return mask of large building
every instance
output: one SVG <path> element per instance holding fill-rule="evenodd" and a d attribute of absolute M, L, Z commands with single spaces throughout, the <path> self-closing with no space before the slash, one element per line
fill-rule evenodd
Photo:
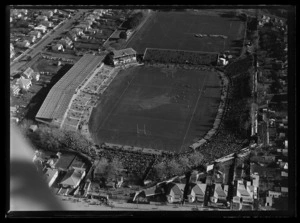
<path fill-rule="evenodd" d="M 66 115 L 67 110 L 71 104 L 73 98 L 75 97 L 83 83 L 90 77 L 95 70 L 103 65 L 104 56 L 97 56 L 89 54 L 86 54 L 75 64 L 73 66 L 51 89 L 39 110 L 36 116 L 36 120 L 48 124 L 52 124 L 60 126 Z"/>
<path fill-rule="evenodd" d="M 113 61 L 115 66 L 119 65 L 123 65 L 127 63 L 136 62 L 136 51 L 131 48 L 127 48 L 125 49 L 117 50 L 113 51 Z"/>

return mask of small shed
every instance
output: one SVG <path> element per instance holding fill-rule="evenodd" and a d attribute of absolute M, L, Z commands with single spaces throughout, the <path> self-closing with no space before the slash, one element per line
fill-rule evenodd
<path fill-rule="evenodd" d="M 36 125 L 32 125 L 28 128 L 33 132 L 35 132 L 38 128 L 38 126 Z"/>

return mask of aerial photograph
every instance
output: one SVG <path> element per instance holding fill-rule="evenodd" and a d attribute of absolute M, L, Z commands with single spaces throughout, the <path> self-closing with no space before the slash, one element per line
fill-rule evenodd
<path fill-rule="evenodd" d="M 105 213 L 112 216 L 115 212 L 130 213 L 189 213 L 223 214 L 276 213 L 290 210 L 294 204 L 290 202 L 292 186 L 289 182 L 296 177 L 293 168 L 294 146 L 292 141 L 289 155 L 288 101 L 292 98 L 288 92 L 288 81 L 291 75 L 289 67 L 290 55 L 290 13 L 295 10 L 295 6 L 267 7 L 210 7 L 191 6 L 187 7 L 107 6 L 102 5 L 84 6 L 51 5 L 47 6 L 7 6 L 7 19 L 10 42 L 9 88 L 10 114 L 9 122 L 10 136 L 10 183 L 8 188 L 9 200 L 8 212 L 13 216 L 20 212 L 49 211 L 58 215 L 62 210 L 74 213 Z"/>

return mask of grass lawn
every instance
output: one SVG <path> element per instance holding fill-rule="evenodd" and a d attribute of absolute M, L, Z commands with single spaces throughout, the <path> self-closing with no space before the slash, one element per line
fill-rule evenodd
<path fill-rule="evenodd" d="M 101 98 L 97 108 L 93 112 L 89 123 L 91 132 L 96 143 L 106 142 L 152 148 L 179 152 L 181 148 L 186 148 L 191 144 L 201 137 L 211 128 L 215 118 L 220 98 L 220 89 L 218 76 L 214 72 L 194 70 L 185 70 L 181 69 L 173 70 L 173 79 L 170 72 L 164 68 L 159 68 L 140 66 L 127 69 L 120 72 Z"/>
<path fill-rule="evenodd" d="M 239 51 L 238 47 L 234 46 L 233 40 L 239 40 L 243 38 L 244 34 L 244 23 L 238 19 L 232 18 L 223 18 L 219 16 L 197 15 L 186 12 L 155 12 L 137 34 L 131 39 L 127 45 L 127 47 L 131 47 L 140 53 L 143 53 L 146 48 L 158 48 L 173 49 L 188 50 L 212 52 L 228 50 L 235 50 Z M 225 35 L 229 37 L 227 39 L 208 37 L 198 38 L 193 35 L 196 33 L 206 34 Z"/>
<path fill-rule="evenodd" d="M 96 50 L 100 48 L 102 46 L 101 44 L 89 43 L 75 42 L 75 46 L 74 44 L 75 48 L 79 49 L 77 48 L 90 49 L 96 49 Z"/>

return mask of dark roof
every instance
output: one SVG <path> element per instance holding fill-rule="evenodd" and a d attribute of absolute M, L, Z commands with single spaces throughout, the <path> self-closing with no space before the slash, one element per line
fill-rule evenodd
<path fill-rule="evenodd" d="M 89 74 L 91 74 L 96 67 L 101 63 L 105 56 L 95 56 L 90 54 L 86 54 L 55 84 L 50 91 L 47 96 L 39 110 L 35 118 L 51 119 L 62 118 L 69 104 L 71 99 L 75 92 L 75 90 Z"/>
<path fill-rule="evenodd" d="M 206 185 L 207 184 L 197 184 L 191 189 L 195 191 L 196 196 L 203 196 L 205 195 Z"/>
<path fill-rule="evenodd" d="M 183 190 L 182 185 L 185 185 L 183 184 L 177 184 L 171 183 L 170 186 L 170 192 L 172 189 L 176 197 L 177 196 L 182 196 L 183 194 L 182 188 Z"/>
<path fill-rule="evenodd" d="M 69 170 L 60 183 L 61 184 L 73 186 L 77 185 L 77 184 L 81 179 L 82 175 L 84 174 L 85 170 L 84 168 L 76 168 L 74 167 L 70 170 Z"/>
<path fill-rule="evenodd" d="M 111 36 L 110 38 L 119 39 L 120 37 L 120 33 L 124 31 L 122 30 L 116 30 Z"/>
<path fill-rule="evenodd" d="M 162 189 L 162 188 L 154 186 L 155 187 L 148 188 L 144 190 L 146 196 L 150 196 L 152 195 L 161 194 L 163 192 Z"/>
<path fill-rule="evenodd" d="M 214 192 L 215 191 L 217 193 L 218 197 L 227 197 L 226 194 L 223 189 L 221 184 L 215 184 Z"/>

